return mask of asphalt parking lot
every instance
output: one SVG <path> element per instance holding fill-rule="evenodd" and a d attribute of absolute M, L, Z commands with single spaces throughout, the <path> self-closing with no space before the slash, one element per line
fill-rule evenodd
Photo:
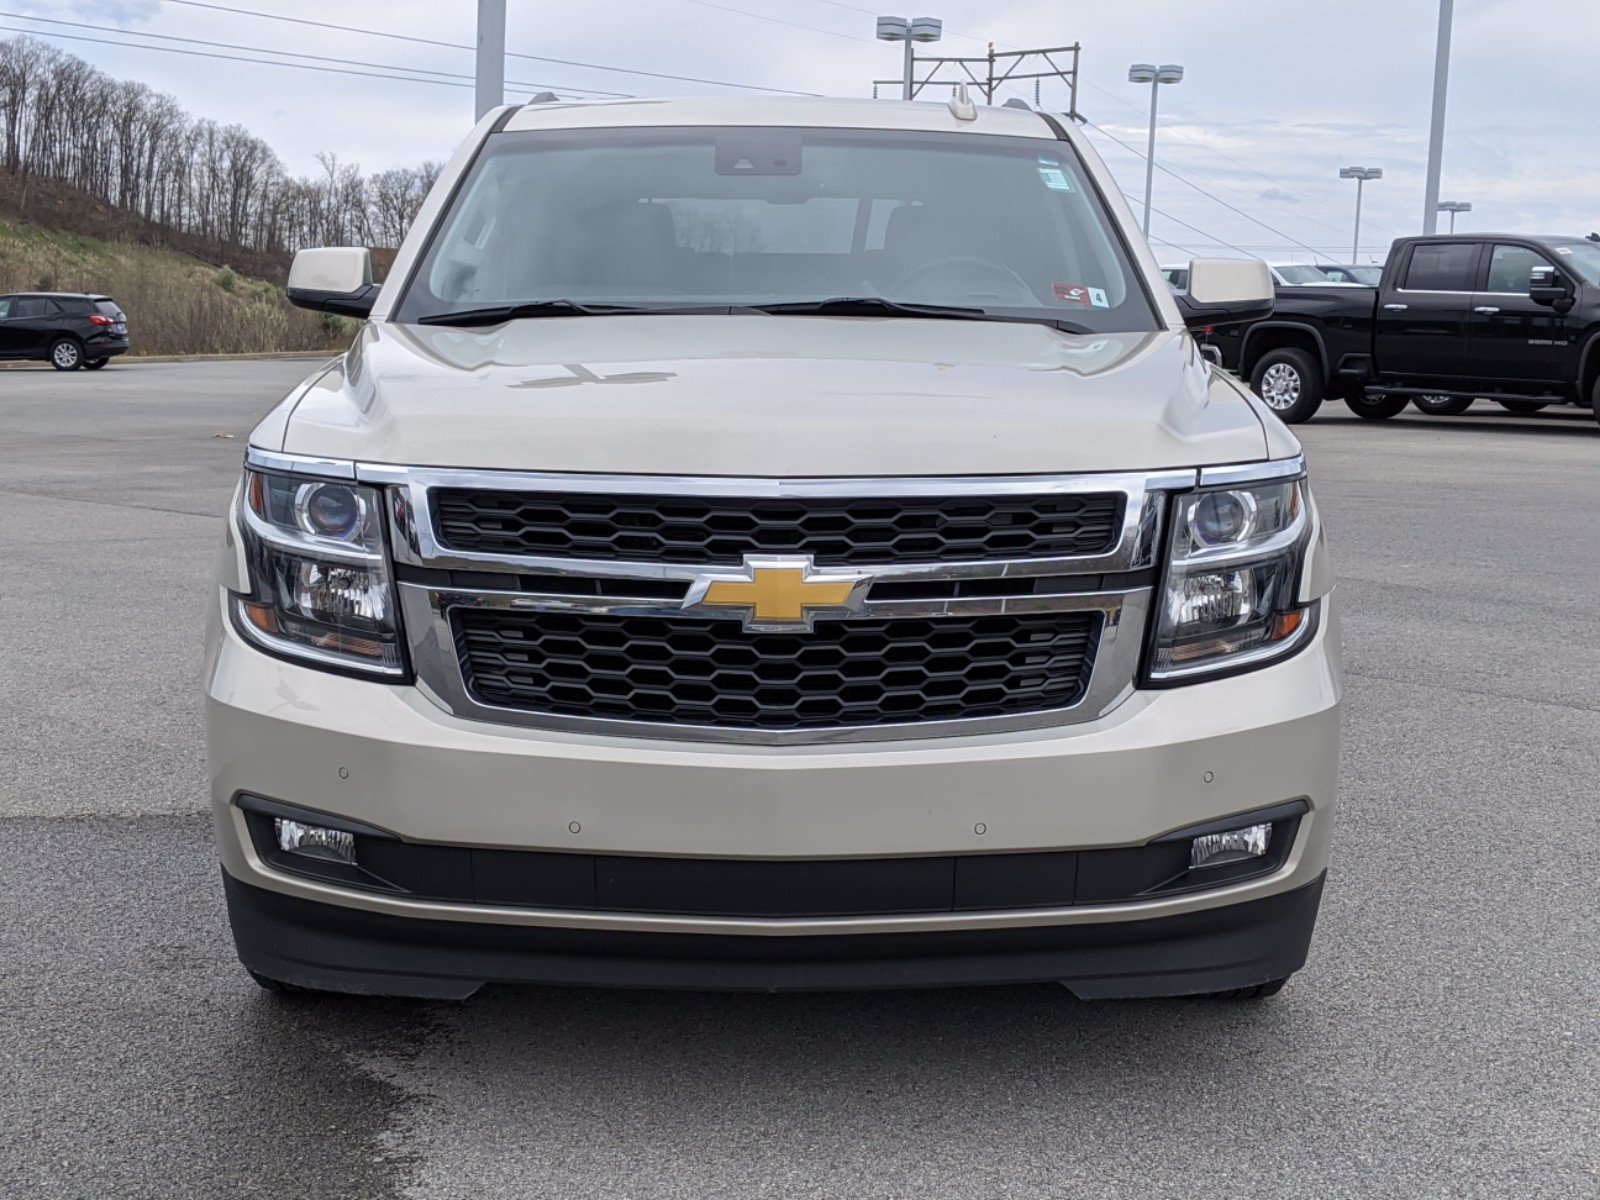
<path fill-rule="evenodd" d="M 362 1000 L 274 1002 L 232 958 L 208 825 L 199 686 L 201 622 L 221 520 L 249 428 L 312 363 L 115 364 L 100 375 L 0 370 L 0 1079 L 0 1197 L 52 1197 L 851 1197 L 1597 1197 L 1600 1184 L 1600 426 L 1575 409 L 1514 418 L 1483 402 L 1462 417 L 1361 422 L 1334 403 L 1301 431 L 1339 560 L 1349 670 L 1342 825 L 1311 963 L 1278 998 L 1254 1007 L 1196 1001 L 1084 1004 L 1051 987 L 916 993 L 759 996 L 489 989 L 462 1006 Z"/>

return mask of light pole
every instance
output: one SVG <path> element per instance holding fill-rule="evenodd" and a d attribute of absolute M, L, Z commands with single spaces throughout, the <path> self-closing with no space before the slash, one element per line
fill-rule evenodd
<path fill-rule="evenodd" d="M 880 40 L 905 43 L 904 54 L 902 99 L 909 100 L 913 98 L 914 82 L 914 49 L 916 42 L 929 43 L 938 41 L 942 36 L 942 20 L 923 16 L 910 19 L 899 17 L 878 17 L 875 36 Z"/>
<path fill-rule="evenodd" d="M 1437 211 L 1450 213 L 1450 220 L 1449 233 L 1454 234 L 1456 214 L 1469 212 L 1473 209 L 1471 202 L 1453 201 L 1442 201 L 1437 204 Z"/>
<path fill-rule="evenodd" d="M 1359 243 L 1362 197 L 1364 183 L 1369 180 L 1381 179 L 1383 175 L 1382 168 L 1353 166 L 1339 169 L 1339 177 L 1357 180 L 1357 199 L 1355 213 L 1355 225 L 1351 260 L 1352 264 L 1359 262 Z"/>
<path fill-rule="evenodd" d="M 1130 65 L 1128 78 L 1131 83 L 1148 83 L 1151 87 L 1151 99 L 1146 171 L 1146 183 L 1143 218 L 1143 232 L 1147 238 L 1149 234 L 1153 180 L 1157 111 L 1157 101 L 1160 85 L 1178 83 L 1183 77 L 1183 66 L 1174 64 L 1141 64 Z"/>
<path fill-rule="evenodd" d="M 478 0 L 475 95 L 475 119 L 480 119 L 490 110 L 504 103 L 504 81 L 506 4 L 505 0 Z"/>
<path fill-rule="evenodd" d="M 1424 208 L 1424 233 L 1430 235 L 1436 232 L 1439 207 L 1439 192 L 1454 0 L 1440 0 L 1433 88 L 1432 110 Z"/>

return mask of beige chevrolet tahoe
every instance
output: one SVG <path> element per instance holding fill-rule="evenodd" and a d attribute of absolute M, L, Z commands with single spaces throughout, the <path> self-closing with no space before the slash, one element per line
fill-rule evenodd
<path fill-rule="evenodd" d="M 461 998 L 488 982 L 790 990 L 1056 980 L 1083 998 L 1215 993 L 1269 995 L 1305 962 L 1326 870 L 1335 802 L 1341 680 L 1331 570 L 1298 443 L 1242 386 L 1208 365 L 1186 328 L 1262 315 L 1272 291 L 1261 264 L 1196 259 L 1183 297 L 1172 296 L 1105 168 L 1068 121 L 955 97 L 949 104 L 814 100 L 661 101 L 508 106 L 486 116 L 442 174 L 381 288 L 359 248 L 303 251 L 289 283 L 297 304 L 366 318 L 349 351 L 297 387 L 251 434 L 212 602 L 206 676 L 211 788 L 228 907 L 241 961 L 264 987 Z"/>

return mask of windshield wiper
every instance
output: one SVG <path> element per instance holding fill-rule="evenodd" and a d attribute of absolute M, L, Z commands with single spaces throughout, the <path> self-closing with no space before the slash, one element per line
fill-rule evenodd
<path fill-rule="evenodd" d="M 656 306 L 612 303 L 587 304 L 565 299 L 547 300 L 477 308 L 423 316 L 417 319 L 418 324 L 457 326 L 493 325 L 512 320 L 554 317 L 691 313 L 696 312 L 727 313 L 727 307 Z"/>
<path fill-rule="evenodd" d="M 942 319 L 985 319 L 988 315 L 983 308 L 946 305 L 898 302 L 875 296 L 846 296 L 820 300 L 740 305 L 744 309 L 777 315 L 792 314 L 853 316 L 883 315 Z"/>
<path fill-rule="evenodd" d="M 1070 334 L 1090 334 L 1096 331 L 1081 325 L 1053 317 L 1017 315 L 992 312 L 978 307 L 900 302 L 874 296 L 840 297 L 815 301 L 788 302 L 739 306 L 740 311 L 754 311 L 778 315 L 888 316 L 931 319 L 976 320 L 1044 324 Z"/>

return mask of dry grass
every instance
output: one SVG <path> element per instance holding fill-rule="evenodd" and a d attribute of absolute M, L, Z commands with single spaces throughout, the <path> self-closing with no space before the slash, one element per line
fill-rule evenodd
<path fill-rule="evenodd" d="M 289 305 L 280 286 L 156 247 L 109 242 L 46 231 L 24 224 L 0 222 L 0 293 L 27 290 L 85 291 L 113 296 L 129 316 L 134 354 L 207 354 L 336 349 L 348 344 L 353 326 L 339 318 L 302 311 Z"/>

